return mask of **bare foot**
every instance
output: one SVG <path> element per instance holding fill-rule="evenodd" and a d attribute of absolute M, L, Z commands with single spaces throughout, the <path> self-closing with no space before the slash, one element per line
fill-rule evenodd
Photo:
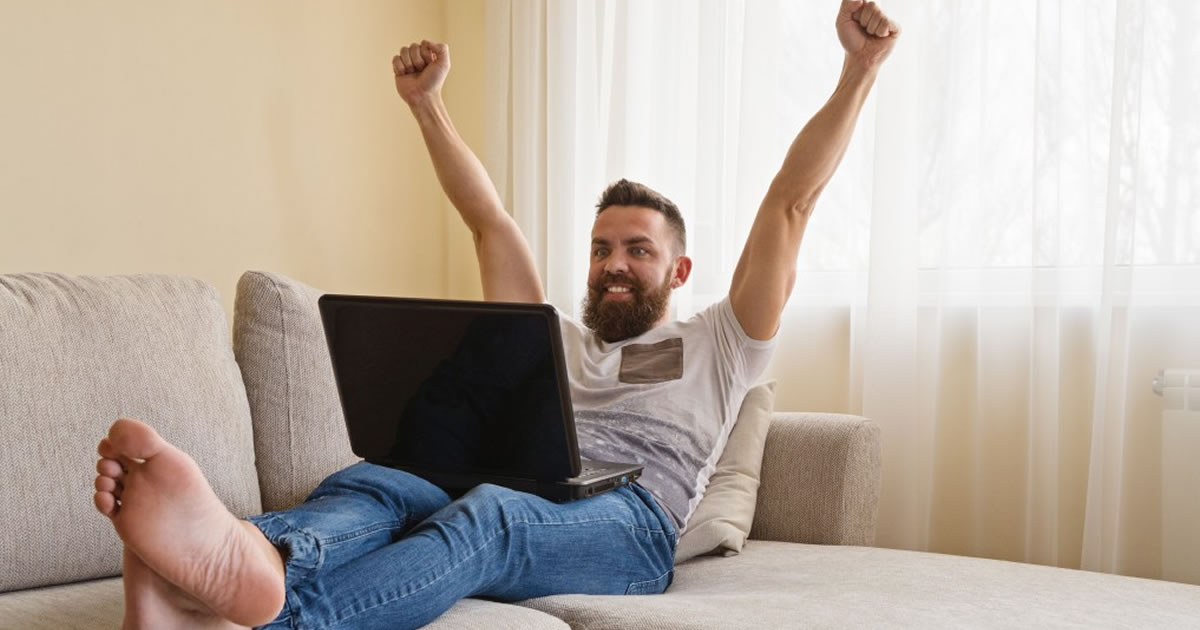
<path fill-rule="evenodd" d="M 247 628 L 220 618 L 194 598 L 152 571 L 136 554 L 126 548 L 123 553 L 125 610 L 125 618 L 121 630 L 149 630 L 167 628 L 178 630 L 238 630 Z"/>
<path fill-rule="evenodd" d="M 276 617 L 284 605 L 283 565 L 279 553 L 256 528 L 232 515 L 212 491 L 199 468 L 190 457 L 161 438 L 151 427 L 137 421 L 122 419 L 114 423 L 100 444 L 94 500 L 97 509 L 112 521 L 127 550 L 135 554 L 148 569 L 181 590 L 219 618 L 248 627 L 267 623 Z"/>

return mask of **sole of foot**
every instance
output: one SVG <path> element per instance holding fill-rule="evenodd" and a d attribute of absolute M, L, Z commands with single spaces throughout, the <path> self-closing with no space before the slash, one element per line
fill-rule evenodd
<path fill-rule="evenodd" d="M 233 516 L 221 502 L 192 458 L 160 437 L 154 429 L 136 420 L 122 419 L 115 422 L 97 448 L 101 458 L 97 465 L 95 507 L 110 519 L 128 551 L 136 555 L 148 569 L 180 589 L 223 620 L 245 626 L 259 625 L 274 620 L 284 603 L 283 565 L 278 552 L 254 526 Z"/>

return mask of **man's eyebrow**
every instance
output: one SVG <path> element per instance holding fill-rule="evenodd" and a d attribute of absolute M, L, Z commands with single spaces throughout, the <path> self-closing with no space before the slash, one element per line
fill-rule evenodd
<path fill-rule="evenodd" d="M 622 241 L 623 245 L 639 244 L 644 243 L 653 243 L 653 239 L 648 236 L 640 235 L 639 236 L 631 237 Z M 609 240 L 595 236 L 591 241 L 593 245 L 601 245 L 608 246 L 611 244 Z"/>

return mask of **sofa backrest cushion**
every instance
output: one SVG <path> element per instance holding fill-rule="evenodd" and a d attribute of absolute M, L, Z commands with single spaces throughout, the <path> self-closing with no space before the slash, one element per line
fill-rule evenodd
<path fill-rule="evenodd" d="M 253 418 L 255 446 L 264 510 L 278 510 L 300 503 L 323 478 L 358 460 L 351 452 L 317 304 L 322 292 L 280 274 L 251 271 L 244 273 L 237 286 L 234 313 L 234 351 L 244 379 Z"/>
<path fill-rule="evenodd" d="M 0 592 L 119 574 L 121 546 L 111 524 L 92 507 L 98 442 L 118 417 L 135 417 L 155 427 L 165 438 L 190 454 L 204 471 L 219 497 L 238 516 L 260 512 L 261 506 L 255 468 L 249 409 L 239 372 L 232 353 L 227 319 L 215 289 L 195 279 L 160 275 L 96 277 L 37 274 L 0 275 L 0 438 L 3 474 L 0 493 Z"/>

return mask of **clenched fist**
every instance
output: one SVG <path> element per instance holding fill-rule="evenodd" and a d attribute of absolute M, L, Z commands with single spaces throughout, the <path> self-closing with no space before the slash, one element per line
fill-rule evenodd
<path fill-rule="evenodd" d="M 837 18 L 836 23 L 839 39 L 849 57 L 869 68 L 877 66 L 887 58 L 900 34 L 900 25 L 886 15 L 875 2 L 865 2 L 861 0 L 843 0 Z"/>
<path fill-rule="evenodd" d="M 449 46 L 443 43 L 436 43 L 425 40 L 402 48 L 392 61 L 395 78 L 396 90 L 403 100 L 411 106 L 420 99 L 439 93 L 450 68 Z"/>

